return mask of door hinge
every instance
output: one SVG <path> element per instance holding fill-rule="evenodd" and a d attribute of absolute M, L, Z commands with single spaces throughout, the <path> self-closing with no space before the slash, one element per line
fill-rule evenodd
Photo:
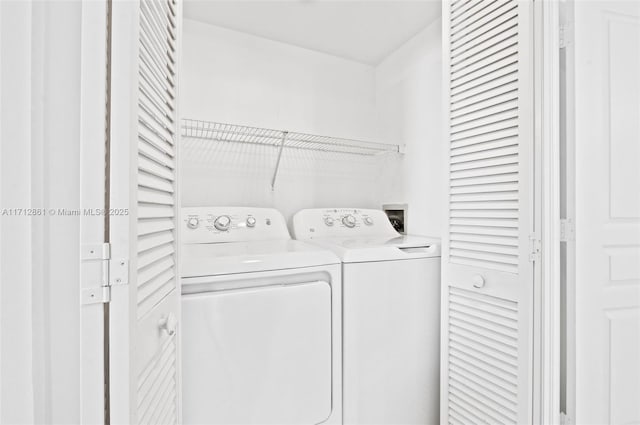
<path fill-rule="evenodd" d="M 560 24 L 559 31 L 559 48 L 561 49 L 566 48 L 570 43 L 571 45 L 571 28 L 569 24 Z"/>
<path fill-rule="evenodd" d="M 81 304 L 86 305 L 100 303 L 106 303 L 110 302 L 111 298 L 111 292 L 109 286 L 97 286 L 99 287 L 86 288 L 82 289 L 81 294 Z"/>
<path fill-rule="evenodd" d="M 575 225 L 572 219 L 569 218 L 565 219 L 560 219 L 560 241 L 563 242 L 575 241 Z"/>
<path fill-rule="evenodd" d="M 101 243 L 99 244 L 89 244 L 82 247 L 83 250 L 82 261 L 101 261 L 101 267 L 99 279 L 99 284 L 87 288 L 83 288 L 81 292 L 81 300 L 82 304 L 108 303 L 111 299 L 111 286 L 115 285 L 128 284 L 129 267 L 129 263 L 127 259 L 111 259 L 111 247 L 109 243 Z"/>
<path fill-rule="evenodd" d="M 539 237 L 534 234 L 529 235 L 530 252 L 529 257 L 529 261 L 535 262 L 540 260 L 541 256 L 541 241 Z"/>
<path fill-rule="evenodd" d="M 566 413 L 562 412 L 560 412 L 560 424 L 563 425 L 571 425 L 571 419 Z"/>
<path fill-rule="evenodd" d="M 109 286 L 120 285 L 125 285 L 129 283 L 129 263 L 128 259 L 109 259 Z"/>

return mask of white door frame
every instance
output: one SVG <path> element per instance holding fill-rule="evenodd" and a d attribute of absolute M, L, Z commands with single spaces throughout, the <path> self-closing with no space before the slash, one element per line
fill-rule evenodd
<path fill-rule="evenodd" d="M 107 0 L 97 0 L 82 3 L 81 38 L 80 139 L 80 225 L 81 260 L 80 271 L 80 367 L 81 371 L 80 394 L 80 417 L 83 423 L 105 423 L 106 394 L 105 389 L 105 369 L 107 358 L 105 354 L 104 317 L 105 307 L 103 296 L 108 289 L 100 289 L 107 284 L 104 273 L 109 261 L 104 259 L 102 246 L 105 242 L 105 219 L 106 141 L 105 137 L 106 119 L 107 57 Z"/>
<path fill-rule="evenodd" d="M 555 0 L 535 1 L 535 30 L 536 132 L 536 210 L 539 217 L 536 222 L 540 229 L 542 247 L 541 254 L 541 276 L 536 278 L 534 301 L 534 412 L 533 423 L 556 424 L 560 423 L 560 212 L 559 208 L 560 178 L 559 174 L 560 164 L 559 139 L 560 135 L 559 98 L 559 57 L 560 41 L 559 2 Z"/>

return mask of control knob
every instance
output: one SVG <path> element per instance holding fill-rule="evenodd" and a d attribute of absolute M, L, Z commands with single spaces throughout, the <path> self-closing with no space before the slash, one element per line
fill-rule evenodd
<path fill-rule="evenodd" d="M 365 224 L 371 226 L 369 225 L 373 225 L 373 219 L 370 217 L 365 217 L 363 221 L 364 221 Z"/>
<path fill-rule="evenodd" d="M 246 220 L 246 225 L 251 228 L 255 227 L 256 223 L 256 219 L 253 217 L 248 217 Z"/>
<path fill-rule="evenodd" d="M 222 231 L 226 231 L 230 229 L 229 228 L 231 224 L 231 219 L 228 215 L 223 215 L 218 217 L 214 220 L 214 227 L 218 230 Z"/>
<path fill-rule="evenodd" d="M 350 215 L 347 215 L 342 218 L 342 222 L 346 227 L 351 228 L 355 227 L 356 223 L 356 219 L 353 215 L 349 214 Z"/>
<path fill-rule="evenodd" d="M 196 217 L 192 217 L 187 220 L 187 227 L 191 229 L 195 229 L 198 227 L 199 223 L 199 219 Z"/>
<path fill-rule="evenodd" d="M 324 220 L 325 225 L 329 226 L 333 226 L 334 224 L 334 219 L 331 217 L 325 217 Z"/>

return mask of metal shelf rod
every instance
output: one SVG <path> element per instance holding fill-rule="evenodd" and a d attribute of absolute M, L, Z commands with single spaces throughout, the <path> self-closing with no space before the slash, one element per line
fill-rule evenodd
<path fill-rule="evenodd" d="M 271 190 L 274 191 L 275 187 L 275 183 L 280 164 L 281 159 L 283 151 L 287 138 L 288 132 L 284 131 L 282 134 L 281 144 L 280 145 L 278 154 L 271 182 Z"/>

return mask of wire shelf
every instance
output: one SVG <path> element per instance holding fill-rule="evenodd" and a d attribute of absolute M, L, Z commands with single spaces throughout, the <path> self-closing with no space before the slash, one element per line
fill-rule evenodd
<path fill-rule="evenodd" d="M 399 145 L 369 142 L 358 140 L 315 135 L 303 133 L 230 124 L 188 119 L 182 119 L 182 133 L 183 137 L 211 140 L 219 142 L 228 142 L 255 145 L 270 145 L 282 149 L 297 149 L 358 155 L 371 156 L 392 153 L 401 153 Z"/>

